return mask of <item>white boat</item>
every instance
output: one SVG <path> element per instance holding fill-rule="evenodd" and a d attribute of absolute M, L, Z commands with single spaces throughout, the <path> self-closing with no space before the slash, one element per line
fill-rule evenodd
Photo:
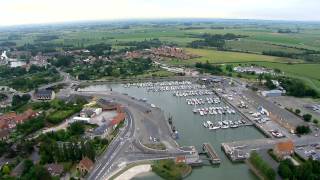
<path fill-rule="evenodd" d="M 204 114 L 204 113 L 201 109 L 199 112 L 202 117 Z"/>
<path fill-rule="evenodd" d="M 226 129 L 230 127 L 228 125 L 224 125 L 220 127 L 223 129 Z"/>
<path fill-rule="evenodd" d="M 212 126 L 208 128 L 210 129 L 208 130 L 216 130 L 221 128 L 218 126 Z"/>
<path fill-rule="evenodd" d="M 193 111 L 193 113 L 197 113 L 198 111 L 198 110 L 194 108 Z"/>
<path fill-rule="evenodd" d="M 207 128 L 210 126 L 205 122 L 204 121 L 203 125 L 206 129 Z"/>
<path fill-rule="evenodd" d="M 234 124 L 229 127 L 233 128 L 237 128 L 239 126 L 235 124 Z"/>

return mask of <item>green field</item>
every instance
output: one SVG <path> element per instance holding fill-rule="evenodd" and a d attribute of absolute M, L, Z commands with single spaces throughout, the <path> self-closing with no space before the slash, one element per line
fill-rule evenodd
<path fill-rule="evenodd" d="M 233 63 L 254 62 L 301 62 L 301 61 L 293 59 L 268 56 L 255 54 L 241 53 L 235 52 L 219 51 L 212 49 L 198 49 L 186 48 L 187 52 L 196 55 L 200 56 L 199 58 L 195 58 L 188 60 L 181 61 L 179 60 L 175 60 L 168 62 L 171 64 L 193 64 L 197 62 L 201 62 L 204 63 L 208 61 L 210 63 Z"/>
<path fill-rule="evenodd" d="M 266 42 L 256 40 L 242 39 L 239 41 L 228 41 L 226 42 L 226 46 L 229 50 L 229 48 L 233 50 L 240 51 L 248 52 L 257 53 L 261 54 L 263 51 L 282 51 L 290 53 L 302 53 L 305 51 L 294 48 L 281 46 Z"/>
<path fill-rule="evenodd" d="M 316 88 L 319 92 L 320 90 L 320 64 L 292 64 L 276 63 L 260 62 L 256 63 L 256 64 L 267 67 L 272 68 L 277 68 L 284 72 L 286 76 L 287 75 L 293 77 L 298 78 L 304 81 L 310 85 L 311 87 Z"/>

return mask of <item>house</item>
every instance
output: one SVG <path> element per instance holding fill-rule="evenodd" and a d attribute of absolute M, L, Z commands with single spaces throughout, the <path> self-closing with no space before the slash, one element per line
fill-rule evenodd
<path fill-rule="evenodd" d="M 22 123 L 31 118 L 36 116 L 36 113 L 30 109 L 21 114 L 17 114 L 14 112 L 13 112 L 0 116 L 0 129 L 11 129 L 16 127 L 16 125 Z"/>
<path fill-rule="evenodd" d="M 79 163 L 77 166 L 77 170 L 82 174 L 86 174 L 92 169 L 94 164 L 92 160 L 87 157 L 84 157 Z"/>
<path fill-rule="evenodd" d="M 34 95 L 35 95 L 36 99 L 41 100 L 53 100 L 55 97 L 55 92 L 53 90 L 45 89 L 40 89 L 42 90 L 37 90 Z"/>
<path fill-rule="evenodd" d="M 0 130 L 0 140 L 3 141 L 7 140 L 9 137 L 9 130 L 5 129 L 7 130 Z"/>
<path fill-rule="evenodd" d="M 52 176 L 61 176 L 64 171 L 64 169 L 63 165 L 55 163 L 50 163 L 52 164 L 46 164 L 45 167 L 51 175 Z"/>
<path fill-rule="evenodd" d="M 286 156 L 289 156 L 293 154 L 294 152 L 294 143 L 290 140 L 287 141 L 278 143 L 277 143 L 273 149 L 273 153 L 280 159 L 282 159 Z"/>

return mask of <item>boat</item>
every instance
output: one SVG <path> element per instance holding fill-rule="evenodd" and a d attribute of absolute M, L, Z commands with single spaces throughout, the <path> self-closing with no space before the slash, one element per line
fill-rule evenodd
<path fill-rule="evenodd" d="M 197 113 L 198 111 L 195 107 L 193 110 L 193 113 Z"/>
<path fill-rule="evenodd" d="M 210 126 L 205 122 L 204 121 L 203 125 L 206 129 L 207 128 Z"/>
<path fill-rule="evenodd" d="M 221 128 L 218 126 L 213 126 L 208 129 L 212 130 L 216 130 Z"/>
<path fill-rule="evenodd" d="M 237 128 L 239 126 L 236 124 L 234 124 L 229 127 L 233 128 Z"/>
<path fill-rule="evenodd" d="M 224 125 L 220 127 L 223 129 L 226 129 L 230 127 L 228 125 Z"/>

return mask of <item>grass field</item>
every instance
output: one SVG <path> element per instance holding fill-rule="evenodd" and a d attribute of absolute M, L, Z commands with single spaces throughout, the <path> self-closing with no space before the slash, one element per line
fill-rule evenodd
<path fill-rule="evenodd" d="M 183 61 L 174 60 L 169 62 L 171 64 L 193 64 L 197 62 L 201 62 L 204 63 L 208 61 L 210 63 L 230 63 L 235 62 L 233 63 L 254 62 L 300 62 L 299 60 L 269 56 L 255 54 L 241 53 L 235 52 L 219 51 L 211 49 L 198 49 L 186 48 L 187 52 L 197 55 L 201 56 L 201 57 Z"/>
<path fill-rule="evenodd" d="M 302 80 L 312 87 L 316 89 L 320 92 L 320 64 L 303 64 L 305 63 L 297 64 L 278 63 L 272 62 L 255 62 L 254 64 L 274 69 L 275 68 L 279 69 L 283 72 L 288 76 L 300 79 Z"/>

